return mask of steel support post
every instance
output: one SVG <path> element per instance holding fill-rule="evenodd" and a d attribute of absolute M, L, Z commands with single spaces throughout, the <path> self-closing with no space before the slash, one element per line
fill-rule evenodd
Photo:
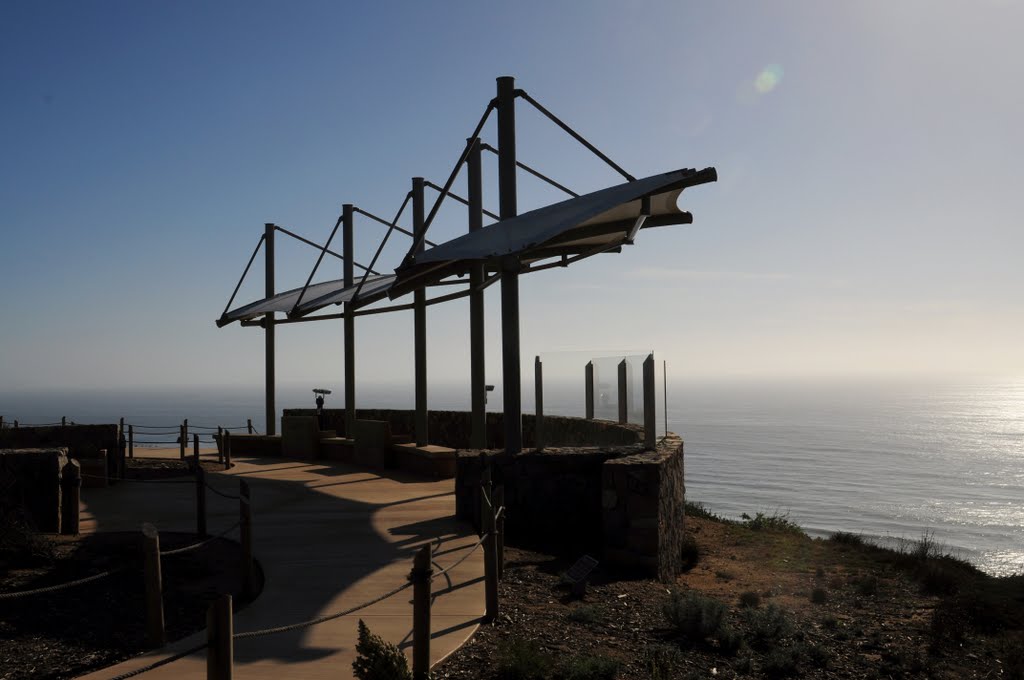
<path fill-rule="evenodd" d="M 427 366 L 426 323 L 426 292 L 424 287 L 414 291 L 414 345 L 415 375 L 415 411 L 414 432 L 416 446 L 426 446 L 429 442 L 427 407 Z M 413 231 L 420 243 L 417 253 L 423 250 L 422 237 L 425 225 L 424 180 L 421 176 L 412 179 Z"/>
<path fill-rule="evenodd" d="M 271 435 L 276 434 L 275 375 L 275 314 L 271 312 L 266 315 L 263 323 L 265 332 L 265 402 L 266 434 Z M 265 226 L 265 297 L 270 298 L 275 294 L 274 243 L 275 225 L 268 222 Z"/>
<path fill-rule="evenodd" d="M 344 323 L 344 364 L 345 436 L 352 437 L 354 432 L 355 410 L 355 350 L 354 305 L 346 303 Z M 343 204 L 343 251 L 344 260 L 343 268 L 344 284 L 347 289 L 354 285 L 354 213 L 352 204 Z"/>
<path fill-rule="evenodd" d="M 509 454 L 519 453 L 522 449 L 521 396 L 519 305 L 519 262 L 502 262 L 501 276 L 503 396 L 505 451 Z M 513 77 L 505 76 L 497 78 L 497 99 L 498 155 L 500 220 L 505 220 L 517 216 L 515 100 L 515 83 Z"/>
<path fill-rule="evenodd" d="M 470 274 L 470 358 L 471 404 L 471 429 L 470 442 L 471 448 L 482 449 L 487 447 L 486 436 L 486 378 L 485 345 L 484 292 L 481 288 L 485 277 L 483 264 L 473 265 Z M 467 162 L 467 176 L 468 226 L 470 233 L 483 227 L 483 189 L 480 138 L 472 138 L 466 141 L 471 146 Z"/>

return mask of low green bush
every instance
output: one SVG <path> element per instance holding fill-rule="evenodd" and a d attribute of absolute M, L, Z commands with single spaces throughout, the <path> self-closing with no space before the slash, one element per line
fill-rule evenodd
<path fill-rule="evenodd" d="M 747 527 L 756 531 L 767 531 L 797 533 L 803 533 L 803 531 L 797 523 L 789 519 L 788 513 L 783 513 L 773 512 L 770 516 L 762 512 L 757 512 L 753 518 L 744 512 L 741 516 Z"/>
<path fill-rule="evenodd" d="M 564 662 L 559 669 L 557 676 L 560 680 L 612 680 L 618 673 L 620 665 L 617 661 L 603 657 L 596 656 L 575 657 Z"/>
<path fill-rule="evenodd" d="M 756 591 L 743 591 L 739 597 L 739 603 L 742 608 L 756 608 L 760 606 L 761 601 L 761 597 Z"/>
<path fill-rule="evenodd" d="M 567 616 L 569 620 L 577 623 L 592 624 L 598 622 L 601 618 L 601 613 L 599 608 L 595 605 L 580 605 L 570 610 Z"/>
<path fill-rule="evenodd" d="M 776 605 L 770 605 L 761 609 L 748 609 L 744 611 L 744 618 L 750 633 L 751 645 L 761 649 L 767 649 L 773 646 L 775 642 L 793 633 L 795 627 L 789 615 Z"/>
<path fill-rule="evenodd" d="M 674 591 L 663 605 L 663 613 L 669 624 L 677 634 L 694 642 L 703 641 L 719 632 L 722 626 L 727 609 L 724 604 L 712 598 L 690 592 L 683 594 Z"/>
<path fill-rule="evenodd" d="M 551 677 L 554 666 L 554 660 L 550 655 L 543 651 L 538 642 L 515 638 L 499 644 L 497 654 L 497 677 L 501 680 L 546 680 Z"/>
<path fill-rule="evenodd" d="M 644 664 L 648 677 L 652 680 L 674 680 L 678 675 L 678 671 L 683 667 L 685 658 L 682 652 L 675 645 L 655 644 L 646 649 L 644 656 Z"/>
<path fill-rule="evenodd" d="M 394 645 L 371 633 L 361 618 L 358 623 L 358 637 L 356 647 L 357 658 L 353 662 L 353 673 L 358 680 L 411 680 L 412 676 L 405 655 Z"/>

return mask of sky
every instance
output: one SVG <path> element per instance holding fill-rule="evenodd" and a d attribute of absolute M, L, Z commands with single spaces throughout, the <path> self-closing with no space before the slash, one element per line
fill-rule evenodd
<path fill-rule="evenodd" d="M 344 202 L 392 218 L 415 175 L 443 184 L 501 76 L 505 74 L 637 177 L 685 167 L 717 167 L 720 181 L 685 191 L 679 205 L 694 214 L 693 225 L 644 230 L 633 247 L 521 279 L 523 372 L 531 370 L 534 353 L 654 349 L 679 379 L 1024 375 L 1024 245 L 1018 207 L 1024 152 L 1022 4 L 1009 1 L 696 3 L 589 0 L 582 2 L 10 2 L 0 9 L 0 390 L 263 384 L 263 334 L 257 329 L 215 325 L 267 221 L 325 241 Z M 520 101 L 518 108 L 518 158 L 582 193 L 616 183 L 616 174 Z M 330 320 L 278 329 L 278 382 L 341 387 L 343 371 L 342 323 Z M 357 324 L 357 383 L 412 383 L 412 313 L 362 317 Z M 430 381 L 468 381 L 468 302 L 429 308 Z M 317 252 L 279 237 L 277 290 L 303 285 Z M 487 291 L 488 382 L 500 383 L 499 288 Z M 465 231 L 465 209 L 445 206 L 429 236 L 444 241 Z M 520 179 L 520 212 L 561 198 L 525 176 Z M 384 229 L 360 220 L 357 238 L 359 260 L 368 262 Z M 263 297 L 259 260 L 236 298 L 240 304 Z M 494 158 L 485 160 L 486 205 L 497 210 Z M 382 255 L 382 268 L 396 267 L 409 243 L 397 240 Z M 333 262 L 322 278 L 340 277 L 340 263 Z M 482 136 L 496 146 L 493 119 Z"/>

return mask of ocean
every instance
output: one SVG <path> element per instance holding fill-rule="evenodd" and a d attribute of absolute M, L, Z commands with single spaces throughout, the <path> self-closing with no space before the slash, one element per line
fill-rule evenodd
<path fill-rule="evenodd" d="M 731 519 L 758 512 L 786 514 L 814 537 L 846 530 L 883 543 L 919 539 L 923 534 L 995 576 L 1024 572 L 1024 381 L 908 384 L 856 382 L 711 382 L 678 384 L 670 379 L 667 410 L 659 399 L 659 431 L 666 425 L 685 439 L 687 496 Z M 264 431 L 261 386 L 228 388 L 101 390 L 0 394 L 0 413 L 6 422 L 38 423 L 59 422 L 62 415 L 75 422 L 115 422 L 121 416 L 142 431 L 158 432 L 188 417 L 190 425 L 244 427 L 250 417 L 258 431 Z M 412 407 L 411 386 L 359 386 L 360 406 Z M 583 415 L 582 386 L 569 390 L 545 389 L 546 412 Z M 466 389 L 431 385 L 430 404 L 435 409 L 468 409 Z M 313 406 L 313 394 L 307 387 L 285 386 L 278 388 L 277 407 Z M 328 397 L 328 407 L 341 404 L 340 390 Z M 174 434 L 150 436 L 150 441 L 174 441 Z M 491 401 L 490 408 L 500 409 L 500 388 Z M 524 382 L 524 397 L 531 395 L 533 387 Z M 524 398 L 525 411 L 532 409 L 532 399 Z"/>

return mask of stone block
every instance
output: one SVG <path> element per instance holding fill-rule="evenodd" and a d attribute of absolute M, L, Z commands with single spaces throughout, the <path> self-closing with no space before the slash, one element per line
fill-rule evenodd
<path fill-rule="evenodd" d="M 66 448 L 37 448 L 33 449 L 0 449 L 0 486 L 4 491 L 0 501 L 4 506 L 5 511 L 21 514 L 33 530 L 46 533 L 59 533 L 61 526 L 61 472 L 68 460 Z"/>

